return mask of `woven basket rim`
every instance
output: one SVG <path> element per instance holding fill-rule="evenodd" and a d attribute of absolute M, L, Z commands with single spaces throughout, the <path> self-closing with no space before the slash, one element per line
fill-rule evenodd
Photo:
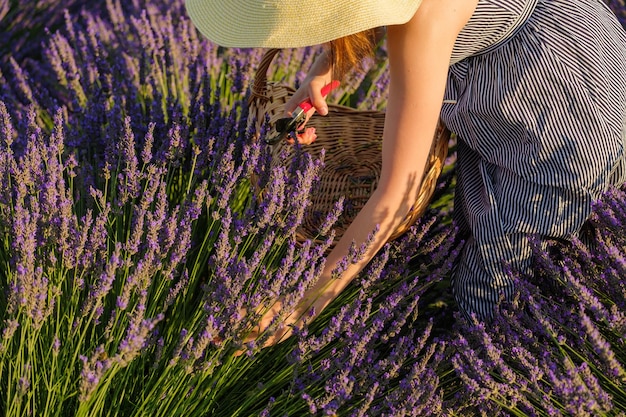
<path fill-rule="evenodd" d="M 426 210 L 434 193 L 438 179 L 442 171 L 448 150 L 448 142 L 450 138 L 450 132 L 440 119 L 435 133 L 421 181 L 421 185 L 416 199 L 413 203 L 409 212 L 403 221 L 392 233 L 388 240 L 396 239 L 407 231 Z M 274 111 L 272 115 L 276 118 L 276 112 L 281 111 L 285 101 L 296 90 L 282 83 L 267 80 L 267 73 L 274 57 L 281 49 L 270 49 L 264 55 L 257 69 L 248 103 L 250 107 L 250 115 L 256 114 L 253 110 L 263 111 L 265 116 Z M 309 123 L 314 123 L 323 119 L 329 125 L 333 117 L 360 118 L 361 121 L 370 120 L 381 133 L 384 125 L 384 111 L 376 110 L 358 110 L 351 107 L 329 103 L 329 116 L 312 117 Z M 351 144 L 358 140 L 374 144 L 378 138 L 354 138 L 355 132 L 360 126 L 355 127 L 347 125 L 342 132 L 350 132 L 347 137 L 342 136 L 342 145 Z M 297 233 L 296 240 L 301 241 L 310 240 L 323 241 L 315 231 L 302 228 Z M 286 143 L 279 143 L 272 146 L 273 156 L 290 144 Z M 342 235 L 345 229 L 338 231 L 335 227 L 336 234 L 333 246 Z M 318 141 L 310 147 L 319 146 L 323 141 L 318 134 Z M 328 203 L 328 211 L 333 208 L 334 203 Z M 378 152 L 377 158 L 382 159 L 382 153 Z M 375 177 L 376 187 L 380 177 Z M 326 152 L 325 159 L 329 158 L 329 152 Z M 257 132 L 259 120 L 254 120 L 257 125 Z"/>

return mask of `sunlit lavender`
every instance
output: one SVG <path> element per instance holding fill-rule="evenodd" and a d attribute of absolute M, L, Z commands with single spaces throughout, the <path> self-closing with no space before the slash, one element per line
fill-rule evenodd
<path fill-rule="evenodd" d="M 281 322 L 277 321 L 255 342 L 245 342 L 264 309 L 280 296 L 289 311 L 320 275 L 331 239 L 301 242 L 295 238 L 324 162 L 308 155 L 305 147 L 292 158 L 270 165 L 270 153 L 249 128 L 247 98 L 263 49 L 223 49 L 201 38 L 185 15 L 183 1 L 109 0 L 96 4 L 78 0 L 35 2 L 26 6 L 13 0 L 0 0 L 0 292 L 0 414 L 7 416 L 252 416 L 472 416 L 569 416 L 624 415 L 626 411 L 626 237 L 626 189 L 610 189 L 597 204 L 581 238 L 570 242 L 533 242 L 535 257 L 534 277 L 510 270 L 517 283 L 517 295 L 488 326 L 459 318 L 447 285 L 463 240 L 450 217 L 455 178 L 453 146 L 429 210 L 404 236 L 386 245 L 348 289 L 320 315 L 277 346 L 260 348 Z M 384 109 L 389 72 L 383 60 L 370 60 L 363 71 L 351 73 L 328 99 L 360 109 Z M 297 87 L 319 49 L 282 50 L 272 64 L 268 78 Z M 621 20 L 626 14 L 624 4 L 617 0 L 609 4 Z M 330 229 L 337 213 L 330 212 L 326 222 Z"/>

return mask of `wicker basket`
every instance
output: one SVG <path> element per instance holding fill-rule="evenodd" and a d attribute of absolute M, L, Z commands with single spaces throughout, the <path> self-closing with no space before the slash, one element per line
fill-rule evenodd
<path fill-rule="evenodd" d="M 345 197 L 343 214 L 335 225 L 335 242 L 340 238 L 376 187 L 380 176 L 382 161 L 382 138 L 385 114 L 379 111 L 359 111 L 348 107 L 328 104 L 329 112 L 326 116 L 313 115 L 307 124 L 316 128 L 317 140 L 306 147 L 306 151 L 315 157 L 325 148 L 324 165 L 320 174 L 320 179 L 311 196 L 312 204 L 308 209 L 297 237 L 299 241 L 319 238 L 319 226 L 339 198 Z M 249 123 L 257 123 L 254 127 L 257 134 L 268 116 L 270 127 L 268 138 L 276 134 L 274 123 L 284 116 L 284 105 L 295 91 L 289 86 L 267 81 L 267 70 L 279 49 L 270 49 L 265 54 L 256 72 L 249 102 Z M 409 213 L 389 239 L 394 239 L 400 236 L 424 213 L 431 199 L 448 151 L 450 133 L 440 120 L 436 131 L 418 197 Z M 287 148 L 288 153 L 295 147 L 283 141 L 272 146 L 272 154 L 276 156 Z"/>

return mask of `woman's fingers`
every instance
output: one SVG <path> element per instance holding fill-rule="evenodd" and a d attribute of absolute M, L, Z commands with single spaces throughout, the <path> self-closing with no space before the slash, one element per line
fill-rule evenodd
<path fill-rule="evenodd" d="M 247 335 L 244 342 L 248 342 L 256 339 L 271 325 L 274 320 L 280 313 L 282 309 L 282 304 L 280 300 L 279 300 L 274 303 L 270 309 L 264 312 L 258 323 Z"/>
<path fill-rule="evenodd" d="M 325 98 L 322 93 L 322 89 L 327 83 L 320 78 L 311 81 L 309 85 L 309 97 L 313 108 L 307 115 L 309 118 L 316 110 L 320 115 L 324 116 L 328 114 L 328 107 Z"/>
<path fill-rule="evenodd" d="M 309 97 L 307 89 L 303 85 L 293 94 L 285 104 L 283 117 L 291 117 L 294 110 L 298 107 L 301 102 L 305 101 Z"/>
<path fill-rule="evenodd" d="M 276 318 L 280 315 L 283 307 L 282 302 L 278 299 L 269 310 L 264 313 L 258 323 L 247 335 L 244 341 L 244 343 L 250 342 L 257 339 L 274 323 Z M 264 343 L 263 347 L 271 346 L 279 343 L 287 339 L 292 333 L 292 326 L 300 315 L 293 311 L 288 317 L 284 317 L 283 320 Z M 242 352 L 238 352 L 238 356 Z"/>
<path fill-rule="evenodd" d="M 300 105 L 307 100 L 309 101 L 312 107 L 311 109 L 307 111 L 307 120 L 316 111 L 322 115 L 328 115 L 328 107 L 324 95 L 322 91 L 328 84 L 323 77 L 315 77 L 309 81 L 304 83 L 290 98 L 285 105 L 285 111 L 284 115 L 287 117 L 291 117 L 293 111 Z"/>
<path fill-rule="evenodd" d="M 317 138 L 316 130 L 315 127 L 307 127 L 302 130 L 296 132 L 296 139 L 299 144 L 304 145 L 308 145 L 314 142 Z M 293 144 L 295 143 L 294 139 L 290 136 L 287 140 L 288 143 Z"/>

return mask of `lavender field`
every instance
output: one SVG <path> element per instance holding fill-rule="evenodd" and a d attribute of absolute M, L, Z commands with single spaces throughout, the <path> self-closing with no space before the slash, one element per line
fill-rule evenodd
<path fill-rule="evenodd" d="M 280 296 L 289 310 L 321 273 L 336 213 L 329 213 L 319 240 L 297 244 L 294 239 L 323 164 L 303 151 L 272 170 L 266 145 L 254 141 L 247 122 L 249 86 L 264 50 L 222 49 L 200 37 L 187 18 L 182 0 L 36 1 L 0 0 L 0 416 L 626 416 L 626 188 L 612 189 L 596 204 L 584 238 L 570 242 L 534 243 L 534 277 L 509 272 L 518 281 L 516 299 L 500 306 L 500 314 L 489 326 L 469 323 L 458 314 L 448 288 L 451 269 L 464 241 L 451 219 L 455 174 L 454 145 L 429 210 L 404 236 L 387 244 L 349 288 L 323 313 L 278 346 L 260 348 L 278 322 L 255 342 L 244 343 L 259 317 L 267 305 Z M 384 109 L 388 75 L 385 60 L 367 62 L 365 73 L 350 73 L 328 100 L 360 109 Z M 319 49 L 282 50 L 267 77 L 297 87 Z M 626 6 L 622 0 L 609 4 L 626 27 Z"/>

